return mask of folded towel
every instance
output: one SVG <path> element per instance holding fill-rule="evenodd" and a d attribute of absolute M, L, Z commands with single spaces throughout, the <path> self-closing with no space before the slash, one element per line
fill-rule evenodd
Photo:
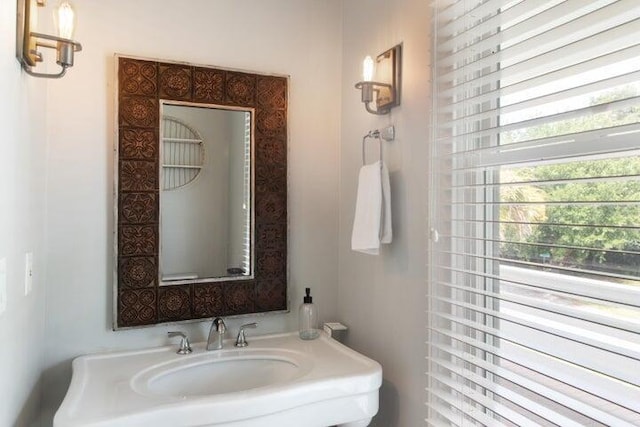
<path fill-rule="evenodd" d="M 392 239 L 390 195 L 389 173 L 387 167 L 383 162 L 379 161 L 372 164 L 363 166 L 360 171 L 359 176 L 355 215 L 352 233 L 352 250 L 378 256 L 380 243 L 390 243 Z"/>

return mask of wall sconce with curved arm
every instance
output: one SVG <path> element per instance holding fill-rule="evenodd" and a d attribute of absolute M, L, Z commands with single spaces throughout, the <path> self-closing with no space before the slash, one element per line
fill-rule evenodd
<path fill-rule="evenodd" d="M 361 90 L 361 99 L 364 104 L 367 111 L 372 114 L 381 115 L 388 114 L 391 108 L 400 104 L 401 62 L 401 45 L 397 45 L 377 56 L 375 63 L 371 57 L 367 56 L 363 63 L 363 81 L 356 83 L 355 87 Z M 375 101 L 375 110 L 370 106 Z M 374 73 L 376 79 L 374 82 Z"/>
<path fill-rule="evenodd" d="M 61 78 L 74 63 L 74 53 L 82 50 L 82 45 L 72 39 L 75 26 L 75 13 L 70 3 L 64 0 L 56 7 L 55 22 L 58 32 L 58 36 L 35 32 L 37 25 L 37 7 L 46 6 L 46 0 L 18 0 L 17 21 L 16 55 L 18 60 L 27 73 L 35 77 L 54 78 Z M 43 55 L 37 48 L 47 48 L 56 50 L 56 62 L 62 69 L 57 73 L 42 73 L 33 71 L 37 64 L 43 61 Z"/>

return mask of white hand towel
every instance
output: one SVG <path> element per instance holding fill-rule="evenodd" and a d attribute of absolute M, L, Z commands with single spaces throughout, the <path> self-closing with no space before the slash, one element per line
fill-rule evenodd
<path fill-rule="evenodd" d="M 384 162 L 379 161 L 372 164 L 363 166 L 360 171 L 359 176 L 355 215 L 352 234 L 352 250 L 378 256 L 381 243 L 391 243 L 392 237 L 389 172 Z"/>

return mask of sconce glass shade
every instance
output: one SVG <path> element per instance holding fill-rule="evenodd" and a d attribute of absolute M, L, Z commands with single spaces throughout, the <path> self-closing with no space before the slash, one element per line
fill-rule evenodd
<path fill-rule="evenodd" d="M 62 1 L 54 14 L 54 20 L 60 37 L 36 32 L 37 22 L 37 7 L 46 5 L 46 0 L 18 0 L 17 19 L 16 55 L 24 70 L 29 74 L 36 77 L 53 78 L 59 78 L 63 76 L 69 67 L 73 66 L 75 53 L 82 50 L 81 44 L 71 39 L 75 25 L 75 14 L 72 7 L 66 0 Z M 56 62 L 62 69 L 56 73 L 42 73 L 34 71 L 38 63 L 45 59 L 39 49 L 41 48 L 52 49 L 56 51 Z"/>
<path fill-rule="evenodd" d="M 367 56 L 363 62 L 363 81 L 357 83 L 355 87 L 361 90 L 361 99 L 369 113 L 380 115 L 389 113 L 391 108 L 400 104 L 401 62 L 401 45 L 397 45 L 377 56 L 375 63 L 371 57 Z M 375 109 L 370 106 L 375 101 Z"/>
<path fill-rule="evenodd" d="M 75 12 L 71 4 L 67 1 L 62 1 L 58 6 L 54 12 L 54 21 L 59 37 L 67 39 L 72 39 L 74 34 L 76 17 Z"/>
<path fill-rule="evenodd" d="M 366 56 L 363 62 L 363 81 L 368 82 L 372 81 L 374 72 L 374 64 L 373 60 L 371 56 Z"/>

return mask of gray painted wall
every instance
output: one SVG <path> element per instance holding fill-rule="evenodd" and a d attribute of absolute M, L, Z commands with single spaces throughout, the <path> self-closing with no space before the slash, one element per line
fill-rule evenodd
<path fill-rule="evenodd" d="M 430 134 L 430 9 L 428 0 L 351 0 L 343 3 L 343 80 L 340 200 L 339 287 L 339 317 L 349 326 L 348 345 L 382 363 L 384 375 L 379 414 L 372 425 L 383 427 L 413 427 L 423 425 L 425 417 L 426 356 L 427 230 L 427 174 Z M 378 257 L 350 251 L 350 237 L 354 214 L 358 172 L 361 165 L 361 139 L 368 131 L 393 124 L 396 128 L 397 140 L 384 144 L 384 156 L 390 172 L 394 242 L 382 249 Z M 353 84 L 361 79 L 362 60 L 367 55 L 375 56 L 399 42 L 403 42 L 403 63 L 401 105 L 393 109 L 389 116 L 375 116 L 367 113 Z M 377 155 L 377 147 L 372 143 L 370 155 Z"/>
<path fill-rule="evenodd" d="M 41 393 L 41 377 L 44 353 L 46 273 L 45 247 L 47 238 L 45 226 L 45 196 L 48 159 L 63 164 L 71 159 L 61 159 L 48 151 L 46 132 L 47 82 L 28 76 L 21 68 L 15 57 L 16 1 L 0 1 L 0 97 L 3 104 L 0 115 L 0 128 L 2 132 L 0 139 L 0 258 L 6 265 L 7 308 L 0 316 L 0 426 L 28 425 L 38 413 Z M 33 253 L 32 292 L 25 296 L 25 256 L 27 252 Z M 60 199 L 68 198 L 67 194 L 59 194 Z"/>
<path fill-rule="evenodd" d="M 24 424 L 37 413 L 38 379 L 42 373 L 44 397 L 41 425 L 48 426 L 66 391 L 71 375 L 71 360 L 79 354 L 165 344 L 168 328 L 185 330 L 196 341 L 205 339 L 207 322 L 119 331 L 111 331 L 113 264 L 113 158 L 115 111 L 114 53 L 182 61 L 290 75 L 289 166 L 289 236 L 291 313 L 256 317 L 260 333 L 296 330 L 296 310 L 306 286 L 311 286 L 323 320 L 341 320 L 350 327 L 347 344 L 382 363 L 385 377 L 376 426 L 413 427 L 424 423 L 426 345 L 427 176 L 430 104 L 430 16 L 429 3 L 422 0 L 249 0 L 238 2 L 219 0 L 190 0 L 191 7 L 176 14 L 175 4 L 163 6 L 152 0 L 76 3 L 79 20 L 76 36 L 85 46 L 74 67 L 62 80 L 47 83 L 23 76 L 13 56 L 15 1 L 2 5 L 2 40 L 0 62 L 2 98 L 14 107 L 0 118 L 7 137 L 2 140 L 0 195 L 0 257 L 8 258 L 10 308 L 0 319 L 0 340 L 31 348 L 27 355 L 0 354 L 0 424 Z M 367 131 L 391 124 L 396 125 L 397 140 L 384 146 L 391 175 L 394 241 L 376 257 L 354 253 L 349 249 L 360 157 L 360 140 Z M 362 60 L 366 54 L 375 55 L 402 41 L 404 45 L 402 105 L 386 117 L 367 114 L 353 85 L 360 78 Z M 35 251 L 34 294 L 24 297 L 22 292 L 24 251 Z M 231 336 L 247 318 L 228 320 Z"/>

